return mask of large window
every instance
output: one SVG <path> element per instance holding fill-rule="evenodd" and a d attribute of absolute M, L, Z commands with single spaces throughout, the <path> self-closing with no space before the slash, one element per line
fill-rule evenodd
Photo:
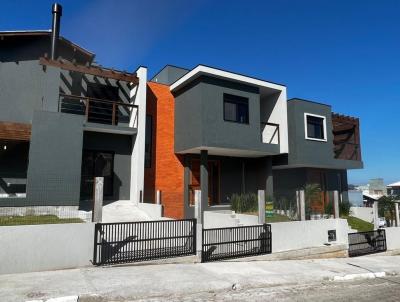
<path fill-rule="evenodd" d="M 146 118 L 146 123 L 145 142 L 145 168 L 151 168 L 152 156 L 152 138 L 153 124 L 153 120 L 151 115 L 147 115 Z"/>
<path fill-rule="evenodd" d="M 326 120 L 325 116 L 321 116 L 307 113 L 305 113 L 305 135 L 306 139 L 321 141 L 327 141 L 326 126 Z"/>
<path fill-rule="evenodd" d="M 248 98 L 226 94 L 224 94 L 224 120 L 234 122 L 246 124 L 250 123 L 249 122 L 249 109 Z"/>

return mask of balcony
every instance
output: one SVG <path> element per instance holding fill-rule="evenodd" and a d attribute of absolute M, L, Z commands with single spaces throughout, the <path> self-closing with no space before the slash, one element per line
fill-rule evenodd
<path fill-rule="evenodd" d="M 60 93 L 59 97 L 58 110 L 59 112 L 72 114 L 83 115 L 85 116 L 85 124 L 90 126 L 102 128 L 109 128 L 114 126 L 137 129 L 138 119 L 138 106 L 133 104 L 123 102 L 97 98 L 64 94 Z"/>
<path fill-rule="evenodd" d="M 279 124 L 265 122 L 261 122 L 261 137 L 262 143 L 267 144 L 274 144 L 278 145 L 279 143 Z"/>

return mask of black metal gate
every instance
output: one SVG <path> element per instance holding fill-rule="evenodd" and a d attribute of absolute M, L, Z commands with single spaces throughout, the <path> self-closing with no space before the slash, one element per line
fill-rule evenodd
<path fill-rule="evenodd" d="M 244 226 L 223 228 L 203 229 L 202 236 L 202 262 L 206 262 L 227 259 L 260 255 L 271 253 L 272 249 L 272 244 L 271 225 L 267 224 L 262 225 Z"/>
<path fill-rule="evenodd" d="M 349 257 L 353 257 L 382 252 L 387 251 L 386 238 L 386 234 L 384 229 L 379 229 L 374 231 L 353 233 L 348 234 L 349 246 L 348 254 L 349 252 Z"/>
<path fill-rule="evenodd" d="M 196 254 L 196 219 L 184 219 L 182 220 L 169 220 L 115 223 L 96 223 L 95 228 L 94 249 L 93 264 L 98 265 L 124 263 L 159 259 L 166 258 L 192 255 Z"/>

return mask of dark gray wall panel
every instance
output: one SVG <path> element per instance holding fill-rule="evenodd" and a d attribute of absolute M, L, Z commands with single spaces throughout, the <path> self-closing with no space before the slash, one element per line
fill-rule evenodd
<path fill-rule="evenodd" d="M 31 205 L 78 205 L 80 197 L 80 184 L 82 152 L 83 132 L 83 117 L 75 115 L 40 111 L 35 111 L 32 126 L 32 134 L 30 146 L 27 188 L 27 199 Z"/>
<path fill-rule="evenodd" d="M 58 68 L 49 67 L 44 71 L 42 67 L 36 59 L 32 61 L 6 62 L 0 63 L 0 121 L 9 121 L 25 123 L 31 123 L 34 110 L 38 110 L 57 111 L 58 105 L 58 92 L 60 80 L 60 72 Z"/>
<path fill-rule="evenodd" d="M 83 149 L 88 150 L 93 150 L 113 152 L 114 154 L 114 199 L 130 199 L 130 186 L 132 142 L 132 136 L 92 132 L 85 132 L 84 135 Z"/>

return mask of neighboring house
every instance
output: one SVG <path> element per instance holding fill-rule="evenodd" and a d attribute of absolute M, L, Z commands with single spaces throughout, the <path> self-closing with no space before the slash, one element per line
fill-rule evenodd
<path fill-rule="evenodd" d="M 200 190 L 207 193 L 202 195 L 203 210 L 230 210 L 230 196 L 235 193 L 256 193 L 260 189 L 266 190 L 266 195 L 278 199 L 295 200 L 295 191 L 310 183 L 318 183 L 322 190 L 320 201 L 327 202 L 332 199 L 332 190 L 339 190 L 343 200 L 347 200 L 347 169 L 362 168 L 358 119 L 332 113 L 331 106 L 300 99 L 287 100 L 286 86 L 202 65 L 190 70 L 168 65 L 152 78 L 147 87 L 147 107 L 144 202 L 155 202 L 156 191 L 160 191 L 165 216 L 178 218 L 194 216 L 194 190 Z"/>
<path fill-rule="evenodd" d="M 59 28 L 53 26 L 53 31 L 22 31 L 0 32 L 0 206 L 70 206 L 91 207 L 91 203 L 86 203 L 93 197 L 93 180 L 95 176 L 104 176 L 104 197 L 109 200 L 127 199 L 136 202 L 140 201 L 143 189 L 144 157 L 144 142 L 147 70 L 141 66 L 134 74 L 103 67 L 94 62 L 94 54 L 58 35 Z M 59 18 L 60 12 L 53 11 L 54 18 Z M 54 47 L 52 43 L 54 35 Z"/>
<path fill-rule="evenodd" d="M 364 194 L 364 199 L 366 198 L 368 199 L 377 200 L 381 197 L 387 195 L 387 188 L 384 183 L 384 179 L 382 178 L 377 178 L 373 179 L 370 179 L 368 183 L 368 184 L 360 186 L 357 187 L 357 190 L 362 192 L 363 196 Z"/>
<path fill-rule="evenodd" d="M 400 196 L 400 181 L 398 182 L 396 182 L 388 185 L 387 188 L 387 192 L 389 195 L 396 196 Z"/>

